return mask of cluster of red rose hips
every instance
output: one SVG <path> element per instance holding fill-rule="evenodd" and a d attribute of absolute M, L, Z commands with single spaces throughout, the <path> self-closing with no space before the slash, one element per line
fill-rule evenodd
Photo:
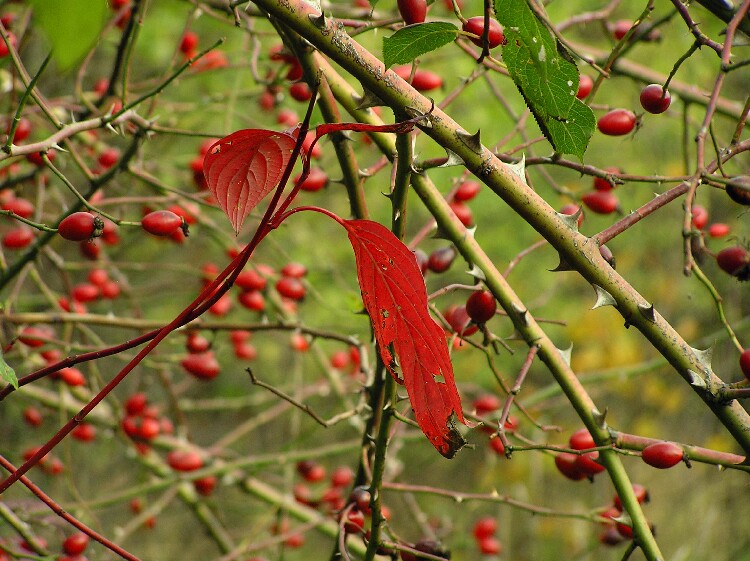
<path fill-rule="evenodd" d="M 34 349 L 38 349 L 47 343 L 53 341 L 55 337 L 55 332 L 51 327 L 43 325 L 38 326 L 29 326 L 22 328 L 18 337 L 18 341 L 28 347 Z M 67 385 L 73 387 L 86 385 L 86 379 L 83 373 L 77 367 L 63 367 L 49 376 L 54 380 L 60 380 Z M 60 350 L 56 348 L 48 348 L 40 351 L 40 356 L 45 362 L 48 365 L 56 364 L 62 359 L 62 354 Z"/>
<path fill-rule="evenodd" d="M 166 458 L 168 465 L 175 471 L 186 473 L 192 472 L 202 468 L 205 464 L 202 456 L 196 449 L 175 449 L 168 452 Z M 218 481 L 217 476 L 209 475 L 201 478 L 193 479 L 193 486 L 200 495 L 207 496 L 212 494 Z"/>
<path fill-rule="evenodd" d="M 627 109 L 617 108 L 609 111 L 598 119 L 597 124 L 598 130 L 607 136 L 621 136 L 626 135 L 633 131 L 639 121 L 635 113 Z M 665 112 L 671 104 L 671 97 L 668 91 L 658 84 L 649 84 L 642 89 L 639 98 L 642 108 L 650 114 L 659 114 Z M 582 73 L 579 80 L 579 85 L 576 94 L 577 99 L 586 100 L 593 88 L 594 80 L 589 76 Z M 613 34 L 616 39 L 621 40 L 633 25 L 630 21 L 620 20 L 614 25 Z M 654 40 L 646 36 L 640 40 Z"/>
<path fill-rule="evenodd" d="M 329 476 L 325 466 L 313 460 L 305 460 L 297 463 L 296 471 L 303 481 L 294 484 L 292 491 L 296 501 L 314 508 L 325 508 L 328 513 L 335 513 L 341 511 L 346 505 L 346 499 L 345 490 L 354 482 L 354 472 L 347 466 L 337 466 Z"/>
<path fill-rule="evenodd" d="M 205 337 L 196 331 L 189 331 L 186 340 L 186 348 L 188 355 L 181 360 L 180 364 L 187 373 L 200 380 L 206 381 L 214 379 L 221 371 L 220 365 L 214 353 L 211 349 L 211 342 Z M 246 330 L 233 330 L 230 334 L 230 338 L 236 359 L 251 361 L 257 358 L 257 348 L 250 342 L 251 332 Z"/>
<path fill-rule="evenodd" d="M 194 71 L 204 71 L 227 67 L 229 63 L 224 52 L 217 50 L 213 50 L 203 54 L 205 55 L 191 64 Z M 194 58 L 198 53 L 199 36 L 195 31 L 188 30 L 182 35 L 178 48 L 183 57 L 186 61 Z"/>
<path fill-rule="evenodd" d="M 150 442 L 160 434 L 172 434 L 174 430 L 172 422 L 161 414 L 157 407 L 149 405 L 147 395 L 142 392 L 131 394 L 124 402 L 124 415 L 120 423 L 123 432 L 135 443 L 136 447 L 142 454 L 150 450 Z"/>
<path fill-rule="evenodd" d="M 65 467 L 61 459 L 51 453 L 46 454 L 40 459 L 36 465 L 49 475 L 59 475 L 65 471 Z M 23 456 L 24 461 L 28 461 L 39 452 L 41 447 L 33 447 L 24 451 Z"/>
<path fill-rule="evenodd" d="M 477 546 L 481 553 L 485 555 L 499 555 L 503 549 L 500 541 L 496 536 L 498 526 L 496 517 L 486 516 L 476 520 L 473 529 L 473 537 L 475 538 Z"/>
<path fill-rule="evenodd" d="M 633 529 L 623 518 L 623 506 L 620 497 L 616 495 L 613 500 L 613 504 L 599 515 L 606 521 L 603 523 L 605 528 L 599 536 L 599 540 L 602 544 L 612 546 L 617 545 L 625 540 L 629 540 L 633 539 Z M 643 504 L 649 502 L 650 498 L 647 489 L 638 483 L 632 485 L 633 492 L 639 504 Z"/>
<path fill-rule="evenodd" d="M 456 333 L 461 338 L 465 338 L 474 334 L 491 319 L 494 317 L 497 307 L 497 303 L 492 293 L 486 290 L 473 291 L 464 304 L 448 306 L 442 313 L 443 316 L 450 328 L 452 333 Z"/>
<path fill-rule="evenodd" d="M 475 181 L 462 181 L 448 198 L 449 205 L 459 220 L 467 227 L 473 226 L 474 221 L 472 211 L 467 203 L 475 198 L 481 189 L 481 185 Z M 458 254 L 454 246 L 450 245 L 435 250 L 428 255 L 420 249 L 414 250 L 417 263 L 423 275 L 426 275 L 428 271 L 434 273 L 444 273 L 450 268 Z"/>
<path fill-rule="evenodd" d="M 87 276 L 87 281 L 79 283 L 73 286 L 71 292 L 71 301 L 65 297 L 61 297 L 58 301 L 59 306 L 64 310 L 69 312 L 82 313 L 86 312 L 85 304 L 97 301 L 101 299 L 114 300 L 121 294 L 121 286 L 118 282 L 110 278 L 108 273 L 105 269 L 99 268 L 90 270 Z"/>
<path fill-rule="evenodd" d="M 337 370 L 347 372 L 352 376 L 360 372 L 361 358 L 359 349 L 355 346 L 351 346 L 348 350 L 339 350 L 335 351 L 330 355 L 329 359 L 331 367 Z"/>
<path fill-rule="evenodd" d="M 555 457 L 555 464 L 558 470 L 567 478 L 576 481 L 591 478 L 605 470 L 604 466 L 598 462 L 599 451 L 592 451 L 578 454 L 566 452 L 558 453 Z M 645 447 L 641 454 L 642 460 L 647 464 L 660 469 L 667 469 L 685 460 L 684 450 L 677 443 L 664 441 L 654 443 Z M 596 448 L 596 444 L 586 428 L 582 428 L 573 433 L 569 440 L 569 448 L 580 451 Z"/>
<path fill-rule="evenodd" d="M 417 24 L 425 22 L 428 10 L 428 6 L 426 0 L 398 0 L 397 4 L 399 12 L 405 24 L 410 25 Z M 475 16 L 462 21 L 462 28 L 469 36 L 470 40 L 479 46 L 482 46 L 481 38 L 484 31 L 484 16 Z M 490 17 L 488 25 L 489 29 L 488 34 L 488 45 L 490 49 L 497 47 L 505 42 L 502 28 L 495 18 Z M 445 6 L 452 11 L 453 8 L 451 2 L 447 1 Z"/>
<path fill-rule="evenodd" d="M 555 457 L 555 464 L 558 470 L 567 478 L 576 481 L 591 478 L 597 474 L 604 471 L 605 467 L 597 461 L 599 454 L 598 450 L 582 454 L 577 454 L 566 452 L 558 453 Z M 569 440 L 569 448 L 576 450 L 585 450 L 597 447 L 592 436 L 586 428 L 582 428 L 573 433 Z"/>
<path fill-rule="evenodd" d="M 270 56 L 271 61 L 283 63 L 286 70 L 284 78 L 289 84 L 288 91 L 291 98 L 301 103 L 306 103 L 312 98 L 312 92 L 308 84 L 302 80 L 303 74 L 303 69 L 299 60 L 282 45 L 276 45 L 271 49 Z M 279 85 L 271 85 L 262 93 L 259 102 L 264 109 L 269 110 L 276 106 L 278 99 L 278 95 L 281 91 Z M 273 72 L 271 77 L 277 77 L 281 72 Z"/>
<path fill-rule="evenodd" d="M 323 465 L 313 460 L 299 461 L 296 467 L 297 473 L 304 481 L 296 483 L 293 488 L 293 494 L 297 502 L 316 509 L 322 509 L 329 515 L 336 518 L 346 534 L 361 534 L 365 536 L 366 517 L 371 514 L 370 505 L 371 495 L 366 486 L 359 486 L 352 489 L 348 495 L 344 492 L 354 483 L 354 472 L 347 466 L 338 466 L 328 478 L 327 471 Z M 386 519 L 390 519 L 390 512 L 384 505 L 381 509 L 383 515 Z"/>
<path fill-rule="evenodd" d="M 239 289 L 238 301 L 244 308 L 263 313 L 266 308 L 266 298 L 265 294 L 268 284 L 268 278 L 276 276 L 276 272 L 270 266 L 259 264 L 253 269 L 243 270 L 236 278 L 235 284 Z M 220 374 L 220 365 L 207 339 L 196 332 L 189 332 L 186 344 L 188 354 L 180 363 L 187 373 L 201 380 L 211 380 Z M 280 275 L 274 286 L 286 311 L 292 313 L 296 312 L 297 304 L 304 299 L 307 289 L 303 281 L 308 269 L 300 263 L 289 262 L 280 271 Z M 250 342 L 251 332 L 244 330 L 234 330 L 230 336 L 235 356 L 242 360 L 254 360 L 257 356 L 257 350 Z M 209 308 L 209 313 L 223 317 L 231 310 L 232 304 L 230 293 L 225 293 Z M 309 340 L 300 332 L 296 331 L 291 334 L 290 345 L 295 351 L 304 352 L 309 348 Z M 218 275 L 218 267 L 209 263 L 203 266 L 203 278 L 204 288 Z"/>
<path fill-rule="evenodd" d="M 96 437 L 96 426 L 86 422 L 82 422 L 76 426 L 71 433 L 71 437 L 82 442 L 92 442 Z M 23 412 L 23 416 L 26 423 L 32 427 L 40 427 L 44 422 L 44 414 L 38 408 L 31 406 L 27 406 Z"/>
<path fill-rule="evenodd" d="M 290 262 L 283 266 L 278 275 L 273 268 L 265 264 L 256 264 L 254 270 L 250 268 L 242 271 L 236 279 L 235 284 L 240 290 L 238 301 L 244 307 L 255 312 L 264 312 L 266 308 L 266 296 L 268 280 L 278 277 L 273 287 L 279 296 L 284 310 L 289 313 L 296 313 L 297 307 L 304 299 L 307 293 L 307 289 L 304 279 L 307 274 L 307 268 L 300 263 Z M 215 273 L 213 268 L 210 272 L 204 267 L 207 275 L 205 279 L 210 280 Z"/>

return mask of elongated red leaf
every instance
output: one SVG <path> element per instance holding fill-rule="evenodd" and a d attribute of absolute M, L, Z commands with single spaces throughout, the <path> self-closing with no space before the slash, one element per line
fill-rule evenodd
<path fill-rule="evenodd" d="M 464 440 L 453 424 L 453 415 L 465 423 L 444 333 L 442 329 L 429 314 L 425 284 L 414 254 L 391 232 L 379 223 L 367 220 L 343 221 L 354 249 L 360 286 L 365 307 L 371 319 L 381 356 L 394 378 L 405 386 L 418 424 L 433 445 L 443 456 L 450 458 L 463 446 Z"/>
<path fill-rule="evenodd" d="M 229 219 L 236 233 L 239 232 L 246 217 L 259 202 L 271 191 L 275 188 L 285 169 L 295 145 L 295 139 L 291 134 L 259 129 L 248 129 L 235 132 L 221 139 L 211 146 L 204 159 L 204 174 L 210 190 Z"/>

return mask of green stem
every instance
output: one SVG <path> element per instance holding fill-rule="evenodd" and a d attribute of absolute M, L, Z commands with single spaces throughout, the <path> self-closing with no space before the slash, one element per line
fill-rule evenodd
<path fill-rule="evenodd" d="M 696 383 L 696 376 L 708 378 L 708 387 L 720 387 L 723 382 L 703 363 L 698 355 L 665 319 L 653 310 L 650 303 L 640 294 L 603 259 L 596 244 L 569 226 L 557 212 L 513 171 L 477 142 L 452 119 L 393 73 L 384 69 L 383 63 L 353 40 L 330 19 L 318 28 L 307 15 L 317 15 L 312 8 L 300 0 L 256 0 L 258 5 L 285 22 L 342 67 L 388 105 L 398 110 L 408 106 L 418 113 L 427 114 L 431 111 L 430 126 L 423 131 L 439 144 L 462 158 L 467 168 L 485 183 L 517 213 L 544 237 L 560 253 L 561 257 L 589 283 L 598 285 L 614 297 L 617 309 L 629 325 L 636 327 L 669 362 L 714 413 L 745 452 L 750 453 L 750 417 L 740 404 L 718 402 L 702 383 Z"/>
<path fill-rule="evenodd" d="M 385 521 L 382 514 L 381 507 L 382 503 L 381 496 L 387 449 L 393 417 L 395 391 L 396 385 L 390 373 L 386 371 L 384 375 L 383 394 L 383 404 L 381 418 L 376 442 L 372 468 L 372 477 L 370 486 L 371 498 L 371 533 L 364 561 L 372 561 L 380 544 L 380 532 L 381 526 Z"/>
<path fill-rule="evenodd" d="M 40 66 L 37 72 L 26 88 L 19 102 L 19 104 L 13 119 L 6 143 L 1 149 L 10 155 L 11 151 L 12 141 L 15 135 L 16 130 L 20 121 L 23 110 L 35 86 L 47 65 L 51 59 L 51 53 L 49 53 Z"/>
<path fill-rule="evenodd" d="M 539 346 L 539 358 L 544 362 L 599 446 L 609 445 L 609 433 L 598 414 L 598 410 L 564 357 L 529 313 L 492 261 L 460 222 L 438 190 L 425 174 L 412 174 L 411 183 L 415 191 L 437 222 L 446 237 L 452 241 L 467 260 L 477 266 L 484 274 L 486 283 L 527 344 Z M 626 503 L 635 509 L 628 512 L 635 522 L 634 526 L 647 558 L 653 561 L 663 557 L 649 529 L 648 524 L 632 490 L 632 486 L 615 451 L 607 450 L 601 453 L 618 494 L 622 493 L 632 498 Z M 346 82 L 337 78 L 334 70 L 330 67 L 324 67 L 338 101 L 349 110 L 353 104 L 352 92 Z M 385 140 L 384 153 L 393 154 L 393 139 L 390 145 Z M 377 125 L 377 120 L 371 117 L 366 121 Z M 509 172 L 507 179 L 513 177 L 513 172 Z M 460 145 L 454 144 L 455 148 L 460 149 Z"/>
<path fill-rule="evenodd" d="M 126 111 L 138 105 L 144 101 L 160 94 L 170 84 L 176 79 L 196 61 L 223 43 L 225 39 L 219 39 L 212 45 L 194 57 L 186 61 L 169 77 L 152 90 L 143 94 L 135 100 L 126 104 L 116 113 L 110 118 L 115 119 Z"/>
<path fill-rule="evenodd" d="M 351 140 L 343 133 L 334 133 L 330 136 L 343 176 L 341 180 L 346 189 L 350 205 L 351 216 L 357 219 L 366 219 L 369 215 L 364 194 L 362 180 Z M 306 76 L 311 77 L 320 77 L 318 105 L 326 123 L 342 123 L 341 116 L 330 88 L 323 76 L 315 57 L 309 49 L 295 46 L 295 50 L 302 65 Z M 290 37 L 299 37 L 293 34 L 289 34 Z"/>
<path fill-rule="evenodd" d="M 741 354 L 744 350 L 744 348 L 737 338 L 735 333 L 728 321 L 725 314 L 722 302 L 722 297 L 711 282 L 705 275 L 697 263 L 694 263 L 692 269 L 693 272 L 698 279 L 705 287 L 714 301 L 719 318 L 727 333 L 728 337 Z"/>
<path fill-rule="evenodd" d="M 409 187 L 409 182 L 412 175 L 413 143 L 413 137 L 409 134 L 398 135 L 395 142 L 397 157 L 394 184 L 391 194 L 392 216 L 392 230 L 399 239 L 403 239 L 405 234 L 406 220 L 406 206 Z"/>

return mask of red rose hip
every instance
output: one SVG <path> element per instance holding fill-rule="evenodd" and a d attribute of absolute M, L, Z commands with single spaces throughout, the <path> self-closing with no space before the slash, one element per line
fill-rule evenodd
<path fill-rule="evenodd" d="M 193 52 L 197 48 L 199 40 L 198 35 L 194 32 L 190 31 L 186 31 L 181 40 L 179 48 L 182 53 L 186 55 Z"/>
<path fill-rule="evenodd" d="M 300 185 L 300 189 L 304 191 L 314 192 L 322 189 L 328 184 L 328 175 L 321 169 L 316 167 L 310 168 L 309 174 Z M 299 181 L 301 174 L 295 178 L 295 183 Z"/>
<path fill-rule="evenodd" d="M 642 107 L 648 112 L 654 114 L 659 114 L 664 112 L 670 107 L 671 99 L 669 92 L 663 89 L 661 85 L 657 84 L 650 84 L 643 89 L 640 95 L 640 102 Z"/>
<path fill-rule="evenodd" d="M 194 471 L 201 468 L 203 465 L 203 461 L 201 457 L 197 452 L 189 450 L 171 450 L 167 456 L 167 462 L 173 470 L 185 472 Z"/>
<path fill-rule="evenodd" d="M 471 37 L 470 40 L 481 48 L 482 42 L 481 38 L 484 30 L 484 16 L 475 16 L 465 21 L 462 27 L 463 31 L 476 35 L 478 38 Z M 494 48 L 504 43 L 505 39 L 502 28 L 498 22 L 493 18 L 489 18 L 489 22 L 488 45 L 490 49 Z"/>
<path fill-rule="evenodd" d="M 750 252 L 742 246 L 734 246 L 723 249 L 716 256 L 718 266 L 727 273 L 741 280 L 747 280 L 750 276 Z"/>
<path fill-rule="evenodd" d="M 8 249 L 21 249 L 28 246 L 34 239 L 34 233 L 32 229 L 26 226 L 21 226 L 9 231 L 2 237 L 2 246 Z"/>
<path fill-rule="evenodd" d="M 493 294 L 485 290 L 472 293 L 468 298 L 466 302 L 466 310 L 472 321 L 478 324 L 482 324 L 487 322 L 494 316 L 497 308 L 497 303 Z"/>
<path fill-rule="evenodd" d="M 203 353 L 190 354 L 181 361 L 181 366 L 190 374 L 200 379 L 207 380 L 215 378 L 220 372 L 220 366 L 212 351 L 208 351 Z"/>
<path fill-rule="evenodd" d="M 291 277 L 283 277 L 276 283 L 275 287 L 278 293 L 282 296 L 296 301 L 300 301 L 305 297 L 306 291 L 305 285 L 297 278 Z"/>
<path fill-rule="evenodd" d="M 141 221 L 141 225 L 144 230 L 152 235 L 161 236 L 169 236 L 176 232 L 183 224 L 182 218 L 176 214 L 168 210 L 161 210 L 148 213 Z"/>
<path fill-rule="evenodd" d="M 85 241 L 98 236 L 103 232 L 104 226 L 102 219 L 87 212 L 74 212 L 63 219 L 58 226 L 58 234 L 65 239 L 71 241 Z"/>
<path fill-rule="evenodd" d="M 684 452 L 681 447 L 674 443 L 665 441 L 652 444 L 643 449 L 642 454 L 642 458 L 644 462 L 653 467 L 660 469 L 667 469 L 674 466 L 683 460 L 684 456 Z"/>
<path fill-rule="evenodd" d="M 82 532 L 78 532 L 67 537 L 63 542 L 62 547 L 64 552 L 68 555 L 80 555 L 87 548 L 89 541 L 89 536 Z"/>
<path fill-rule="evenodd" d="M 454 200 L 464 202 L 474 199 L 479 192 L 481 188 L 480 182 L 472 181 L 465 181 L 458 186 L 454 195 Z"/>
<path fill-rule="evenodd" d="M 581 100 L 585 99 L 589 94 L 593 88 L 593 79 L 589 76 L 585 74 L 580 75 L 580 76 L 578 89 L 576 95 L 577 98 Z"/>
<path fill-rule="evenodd" d="M 451 265 L 457 256 L 457 251 L 452 245 L 433 251 L 428 258 L 427 267 L 430 271 L 437 273 L 445 272 Z"/>
<path fill-rule="evenodd" d="M 587 475 L 580 469 L 576 463 L 577 455 L 565 452 L 555 455 L 555 464 L 557 468 L 565 477 L 574 481 L 577 481 L 585 479 Z"/>
<path fill-rule="evenodd" d="M 619 201 L 616 195 L 611 191 L 603 191 L 595 190 L 582 196 L 581 200 L 590 210 L 598 214 L 610 214 L 616 211 L 619 205 Z"/>
<path fill-rule="evenodd" d="M 479 540 L 493 536 L 497 530 L 497 519 L 491 516 L 487 516 L 479 519 L 474 523 L 473 534 L 476 539 Z"/>
<path fill-rule="evenodd" d="M 427 4 L 426 0 L 397 0 L 398 9 L 402 18 L 407 25 L 410 25 L 424 22 L 426 18 L 427 8 Z"/>
<path fill-rule="evenodd" d="M 610 136 L 621 136 L 632 132 L 636 124 L 636 115 L 631 111 L 624 109 L 616 109 L 607 113 L 600 118 L 597 123 L 597 128 L 604 134 Z"/>

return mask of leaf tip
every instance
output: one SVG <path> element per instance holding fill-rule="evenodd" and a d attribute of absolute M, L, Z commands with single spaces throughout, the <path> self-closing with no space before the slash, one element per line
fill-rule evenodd
<path fill-rule="evenodd" d="M 435 445 L 440 454 L 447 459 L 452 459 L 460 449 L 466 445 L 466 441 L 457 429 L 455 425 L 455 420 L 456 414 L 454 413 L 448 421 L 446 427 L 447 431 L 442 437 L 435 437 L 437 441 L 438 438 L 442 441 L 440 442 L 434 442 Z"/>

